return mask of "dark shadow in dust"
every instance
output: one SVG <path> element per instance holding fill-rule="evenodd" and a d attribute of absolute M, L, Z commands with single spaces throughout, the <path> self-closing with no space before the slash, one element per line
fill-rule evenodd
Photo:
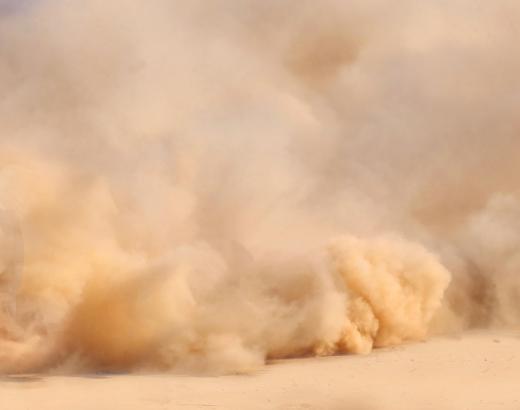
<path fill-rule="evenodd" d="M 44 380 L 44 378 L 39 376 L 31 375 L 18 375 L 14 376 L 7 375 L 3 376 L 0 376 L 0 383 L 5 383 L 24 384 L 40 382 Z"/>

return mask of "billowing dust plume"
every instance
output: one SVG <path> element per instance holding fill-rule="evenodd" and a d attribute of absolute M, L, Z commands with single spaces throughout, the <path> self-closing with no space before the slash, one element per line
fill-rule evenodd
<path fill-rule="evenodd" d="M 520 122 L 518 118 L 520 57 L 516 41 L 520 19 L 520 4 L 515 0 L 396 1 L 368 0 L 236 0 L 123 0 L 36 0 L 20 2 L 3 0 L 0 4 L 0 372 L 172 369 L 183 371 L 238 372 L 253 370 L 270 358 L 341 353 L 368 353 L 372 348 L 425 339 L 432 331 L 445 332 L 479 326 L 520 326 L 520 262 Z"/>

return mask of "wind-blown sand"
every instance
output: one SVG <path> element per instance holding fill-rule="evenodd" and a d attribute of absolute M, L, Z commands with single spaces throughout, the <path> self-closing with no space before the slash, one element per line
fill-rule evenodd
<path fill-rule="evenodd" d="M 452 409 L 491 410 L 502 409 L 515 410 L 520 408 L 520 335 L 499 333 L 472 333 L 458 337 L 434 339 L 425 343 L 378 350 L 367 356 L 340 356 L 315 359 L 301 359 L 278 361 L 251 375 L 216 377 L 203 377 L 176 375 L 120 375 L 64 377 L 60 376 L 36 377 L 6 377 L 0 383 L 1 408 L 12 410 L 37 409 L 121 409 L 130 410 L 199 409 L 251 410 L 268 409 L 290 410 L 302 409 L 361 410 L 392 409 Z"/>
<path fill-rule="evenodd" d="M 518 114 L 520 1 L 516 0 L 389 1 L 381 0 L 86 0 L 0 0 L 0 376 L 0 410 L 163 409 L 206 408 L 227 409 L 520 409 L 519 336 L 489 329 L 520 330 L 520 123 Z M 418 343 L 435 334 L 431 344 Z"/>

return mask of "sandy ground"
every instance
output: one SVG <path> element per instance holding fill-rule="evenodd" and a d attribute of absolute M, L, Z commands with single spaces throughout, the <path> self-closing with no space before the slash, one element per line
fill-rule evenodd
<path fill-rule="evenodd" d="M 125 375 L 107 376 L 41 377 L 33 376 L 3 377 L 0 382 L 0 410 L 119 409 L 131 410 L 196 409 L 265 409 L 294 410 L 299 409 L 364 410 L 387 409 L 442 409 L 471 410 L 520 409 L 520 334 L 495 334 L 468 334 L 457 338 L 440 338 L 424 343 L 377 351 L 369 356 L 348 356 L 313 359 L 301 359 L 276 362 L 250 376 L 202 377 L 171 375 Z"/>

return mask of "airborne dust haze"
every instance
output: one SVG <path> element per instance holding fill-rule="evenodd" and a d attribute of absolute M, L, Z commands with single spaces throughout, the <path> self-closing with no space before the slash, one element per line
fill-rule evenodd
<path fill-rule="evenodd" d="M 388 1 L 376 0 L 212 0 L 91 0 L 85 1 L 39 0 L 1 9 L 0 26 L 0 372 L 172 369 L 199 372 L 248 372 L 271 358 L 369 352 L 372 348 L 425 339 L 429 334 L 489 326 L 516 327 L 520 325 L 520 124 L 520 53 L 519 49 L 520 3 L 515 0 Z"/>

